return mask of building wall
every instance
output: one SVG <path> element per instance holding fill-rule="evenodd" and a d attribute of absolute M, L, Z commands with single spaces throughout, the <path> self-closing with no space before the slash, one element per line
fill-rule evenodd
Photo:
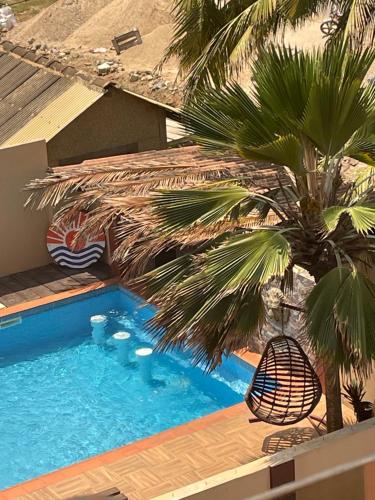
<path fill-rule="evenodd" d="M 79 163 L 85 159 L 142 151 L 165 148 L 167 143 L 166 132 L 166 118 L 164 110 L 152 104 L 127 94 L 116 88 L 110 88 L 106 94 L 64 129 L 48 143 L 49 166 L 63 165 Z"/>
<path fill-rule="evenodd" d="M 44 177 L 48 166 L 46 145 L 44 140 L 32 143 L 0 149 L 0 277 L 44 265 L 50 261 L 45 244 L 45 237 L 48 226 L 48 219 L 46 213 L 23 208 L 28 195 L 23 189 L 27 182 L 32 179 Z"/>
<path fill-rule="evenodd" d="M 369 376 L 365 381 L 365 387 L 366 391 L 365 400 L 371 401 L 371 402 L 375 403 L 375 364 L 373 361 L 372 366 L 372 372 Z M 375 284 L 375 268 L 373 268 L 370 272 L 370 277 Z"/>

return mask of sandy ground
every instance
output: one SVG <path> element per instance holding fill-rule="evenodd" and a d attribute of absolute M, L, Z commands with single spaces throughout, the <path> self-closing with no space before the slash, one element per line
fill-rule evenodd
<path fill-rule="evenodd" d="M 173 32 L 173 18 L 171 12 L 174 0 L 58 0 L 34 17 L 23 22 L 8 34 L 9 39 L 25 45 L 32 40 L 40 43 L 49 51 L 67 51 L 71 54 L 64 59 L 79 68 L 88 72 L 96 72 L 96 65 L 109 57 L 120 66 L 120 70 L 114 77 L 121 85 L 173 105 L 178 105 L 181 99 L 181 89 L 171 94 L 167 89 L 155 91 L 150 83 L 142 81 L 130 82 L 131 72 L 153 70 L 160 61 L 170 42 Z M 284 39 L 285 43 L 305 49 L 324 45 L 324 39 L 320 30 L 320 24 L 327 16 L 316 17 L 301 29 L 294 31 L 290 29 L 286 30 Z M 117 56 L 111 47 L 113 37 L 129 30 L 135 27 L 139 29 L 142 37 L 143 45 L 136 46 Z M 173 85 L 178 71 L 178 64 L 176 60 L 171 60 L 164 66 L 162 77 Z M 246 67 L 238 79 L 245 88 L 249 88 L 251 71 Z M 108 50 L 105 54 L 92 54 L 91 50 L 102 46 Z M 369 76 L 375 76 L 375 68 Z"/>
<path fill-rule="evenodd" d="M 121 55 L 121 62 L 131 70 L 144 67 L 148 69 L 156 65 L 160 60 L 171 39 L 173 28 L 173 19 L 170 12 L 172 7 L 172 0 L 110 0 L 57 0 L 57 2 L 41 12 L 37 16 L 23 23 L 9 33 L 9 38 L 26 43 L 29 39 L 33 39 L 44 44 L 73 49 L 79 49 L 83 52 L 98 47 L 110 48 L 113 37 L 137 27 L 141 33 L 143 44 L 133 48 Z"/>
<path fill-rule="evenodd" d="M 159 63 L 171 39 L 173 31 L 173 18 L 171 14 L 173 0 L 57 0 L 54 4 L 45 9 L 31 19 L 21 23 L 8 34 L 8 38 L 23 45 L 41 44 L 47 51 L 55 54 L 68 51 L 69 55 L 64 60 L 87 72 L 95 72 L 98 63 L 111 59 L 124 69 L 114 77 L 120 84 L 133 90 L 174 105 L 178 105 L 181 99 L 175 92 L 171 95 L 167 90 L 151 90 L 149 82 L 129 82 L 130 74 L 135 71 L 152 71 Z M 112 47 L 112 38 L 135 27 L 139 29 L 142 39 L 142 44 L 134 47 L 117 56 Z M 176 60 L 171 60 L 164 66 L 162 78 L 172 84 L 176 78 L 178 65 Z M 108 51 L 104 54 L 92 54 L 92 49 L 104 47 Z"/>
<path fill-rule="evenodd" d="M 57 2 L 48 7 L 32 18 L 22 23 L 11 32 L 12 38 L 19 40 L 22 39 L 26 41 L 30 38 L 34 38 L 39 41 L 47 43 L 52 42 L 62 43 L 84 23 L 92 16 L 106 6 L 109 0 L 58 0 Z"/>
<path fill-rule="evenodd" d="M 105 7 L 98 11 L 83 24 L 70 36 L 64 41 L 69 45 L 100 46 L 106 46 L 111 40 L 113 36 L 130 30 L 134 27 L 138 28 L 142 36 L 149 36 L 153 34 L 154 30 L 166 26 L 170 27 L 173 20 L 170 14 L 171 4 L 171 0 L 112 0 Z M 165 42 L 169 40 L 170 34 L 168 30 L 166 39 L 164 33 L 156 35 L 155 39 L 162 36 L 161 40 Z"/>

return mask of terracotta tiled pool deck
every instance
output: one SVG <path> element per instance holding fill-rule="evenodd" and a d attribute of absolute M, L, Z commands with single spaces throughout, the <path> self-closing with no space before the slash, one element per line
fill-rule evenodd
<path fill-rule="evenodd" d="M 116 487 L 133 500 L 149 499 L 224 471 L 231 469 L 315 437 L 317 433 L 309 421 L 303 421 L 295 426 L 279 428 L 262 423 L 249 424 L 248 419 L 250 415 L 244 402 L 234 406 L 143 440 L 92 458 L 11 488 L 0 493 L 0 498 L 7 499 L 19 498 L 32 500 L 63 499 L 100 492 L 111 487 Z M 315 414 L 324 414 L 324 403 Z"/>
<path fill-rule="evenodd" d="M 284 427 L 271 426 L 262 422 L 249 424 L 248 420 L 251 415 L 245 404 L 241 403 L 150 437 L 72 465 L 0 492 L 0 499 L 46 500 L 71 498 L 96 493 L 115 486 L 132 500 L 150 499 L 211 476 L 311 439 L 318 435 L 310 420 L 305 420 L 294 426 Z M 9 314 L 104 286 L 107 282 L 99 282 L 87 286 L 81 289 L 59 293 L 53 297 L 49 295 L 24 304 L 18 304 L 0 311 L 0 317 Z M 254 366 L 258 363 L 260 355 L 241 351 L 240 356 Z M 323 416 L 325 412 L 324 398 L 313 413 L 318 416 Z"/>

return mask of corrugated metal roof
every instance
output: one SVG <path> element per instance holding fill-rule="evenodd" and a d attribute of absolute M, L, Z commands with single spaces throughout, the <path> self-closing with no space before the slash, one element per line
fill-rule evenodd
<path fill-rule="evenodd" d="M 82 81 L 77 81 L 44 67 L 6 52 L 0 52 L 0 145 L 11 145 L 36 138 L 48 140 L 52 137 L 81 113 L 93 102 L 103 95 L 104 89 L 97 87 L 89 87 Z"/>
<path fill-rule="evenodd" d="M 22 96 L 24 104 L 20 107 L 13 106 L 12 108 L 8 108 L 4 114 L 5 121 L 0 128 L 0 144 L 4 143 L 22 128 L 46 106 L 55 98 L 64 92 L 70 86 L 70 82 L 57 78 L 47 79 L 47 81 L 42 92 L 38 87 L 32 88 L 28 88 L 26 94 L 22 91 Z"/>
<path fill-rule="evenodd" d="M 16 59 L 11 56 L 7 54 L 3 54 L 1 58 L 0 59 L 0 78 L 2 78 L 14 69 L 21 64 L 20 60 Z"/>
<path fill-rule="evenodd" d="M 0 53 L 0 144 L 3 144 L 23 127 L 37 114 L 47 105 L 68 88 L 73 82 L 61 76 L 7 53 Z"/>
<path fill-rule="evenodd" d="M 189 134 L 188 133 L 185 128 L 183 124 L 175 120 L 173 120 L 169 118 L 166 119 L 167 135 L 167 142 L 173 142 L 182 140 L 187 138 Z"/>
<path fill-rule="evenodd" d="M 24 82 L 17 87 L 12 89 L 11 85 L 8 86 L 8 91 L 6 95 L 0 97 L 0 137 L 1 135 L 1 128 L 8 120 L 27 106 L 37 97 L 42 94 L 54 83 L 58 80 L 60 81 L 59 77 L 53 74 L 50 74 L 37 71 L 36 73 L 29 77 L 27 81 Z"/>
<path fill-rule="evenodd" d="M 102 96 L 102 92 L 90 88 L 79 82 L 73 82 L 62 94 L 56 97 L 33 117 L 29 122 L 4 142 L 3 146 L 9 146 L 40 139 L 44 139 L 48 141 L 61 131 L 64 127 L 70 123 Z"/>
<path fill-rule="evenodd" d="M 17 82 L 17 85 L 20 86 L 32 76 L 38 72 L 38 68 L 30 65 L 25 64 L 21 64 L 16 67 L 12 71 L 8 73 L 1 79 L 0 98 L 4 98 L 10 94 L 14 91 L 14 82 Z"/>

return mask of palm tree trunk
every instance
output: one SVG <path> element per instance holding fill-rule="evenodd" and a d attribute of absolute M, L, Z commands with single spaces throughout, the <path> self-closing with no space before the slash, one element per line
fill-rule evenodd
<path fill-rule="evenodd" d="M 327 432 L 330 433 L 343 428 L 342 404 L 341 397 L 341 388 L 339 367 L 334 363 L 326 359 L 323 364 L 324 368 L 325 389 L 326 399 L 326 410 Z M 326 271 L 323 272 L 321 269 L 315 269 L 311 274 L 313 275 L 316 283 L 318 283 Z"/>
<path fill-rule="evenodd" d="M 341 393 L 340 376 L 338 368 L 333 364 L 325 362 L 325 377 L 326 395 L 327 417 L 327 432 L 333 432 L 342 428 L 343 428 L 343 421 L 342 410 Z"/>

